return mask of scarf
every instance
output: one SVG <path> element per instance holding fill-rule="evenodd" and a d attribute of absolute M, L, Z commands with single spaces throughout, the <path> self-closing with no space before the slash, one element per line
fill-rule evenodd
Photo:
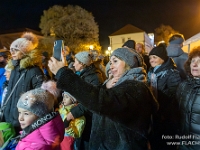
<path fill-rule="evenodd" d="M 135 68 L 133 68 L 125 72 L 122 76 L 114 86 L 116 86 L 124 82 L 124 81 L 131 80 L 136 80 L 141 82 L 145 82 L 147 81 L 146 76 L 146 71 L 143 69 L 145 68 L 139 67 Z"/>

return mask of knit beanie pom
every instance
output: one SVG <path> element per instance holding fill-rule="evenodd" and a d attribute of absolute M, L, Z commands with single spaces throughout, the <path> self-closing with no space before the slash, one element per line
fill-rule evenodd
<path fill-rule="evenodd" d="M 51 81 L 43 82 L 41 88 L 48 91 L 50 93 L 56 98 L 54 99 L 57 99 L 60 93 L 60 91 L 58 88 L 57 90 L 56 83 L 57 82 L 53 81 L 49 80 Z"/>
<path fill-rule="evenodd" d="M 35 48 L 38 46 L 38 39 L 36 35 L 30 32 L 26 32 L 22 34 L 21 38 L 25 38 L 30 41 L 31 41 Z"/>

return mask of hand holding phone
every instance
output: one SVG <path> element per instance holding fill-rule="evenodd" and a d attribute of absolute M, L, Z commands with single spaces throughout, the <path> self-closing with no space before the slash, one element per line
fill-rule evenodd
<path fill-rule="evenodd" d="M 53 57 L 59 61 L 62 61 L 62 59 L 61 55 L 62 51 L 64 48 L 64 41 L 62 40 L 57 40 L 54 42 L 53 53 Z"/>

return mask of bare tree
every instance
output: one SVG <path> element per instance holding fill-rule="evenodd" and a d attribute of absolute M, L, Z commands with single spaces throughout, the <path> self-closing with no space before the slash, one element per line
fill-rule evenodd
<path fill-rule="evenodd" d="M 155 31 L 155 43 L 158 43 L 160 41 L 165 41 L 165 43 L 168 43 L 169 38 L 171 34 L 178 33 L 178 31 L 175 31 L 171 26 L 167 25 L 165 25 L 161 24 L 160 27 L 156 28 Z"/>
<path fill-rule="evenodd" d="M 68 45 L 72 51 L 76 52 L 89 49 L 89 45 L 93 45 L 96 46 L 95 49 L 101 49 L 100 45 L 99 44 L 99 31 L 97 23 L 96 23 L 92 14 L 79 6 L 75 6 L 69 5 L 65 7 L 64 7 L 56 5 L 44 11 L 42 16 L 41 17 L 41 21 L 39 26 L 41 29 L 42 34 L 46 37 L 50 36 L 54 36 L 56 40 L 57 39 L 62 39 L 65 41 L 65 45 Z"/>

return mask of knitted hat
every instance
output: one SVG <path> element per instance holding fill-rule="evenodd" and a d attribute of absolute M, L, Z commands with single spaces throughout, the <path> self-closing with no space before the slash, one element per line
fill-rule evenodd
<path fill-rule="evenodd" d="M 36 48 L 38 44 L 38 40 L 36 36 L 35 34 L 34 36 L 34 34 L 30 32 L 28 32 L 24 33 L 21 37 L 22 38 L 19 38 L 12 42 L 12 43 L 10 47 L 11 52 L 12 50 L 13 49 L 18 50 L 22 52 L 23 54 L 27 54 L 28 53 L 32 50 Z"/>
<path fill-rule="evenodd" d="M 41 88 L 37 88 L 29 91 L 23 94 L 22 95 L 19 100 L 17 104 L 18 109 L 19 108 L 22 108 L 31 112 L 36 115 L 36 116 L 41 117 L 50 112 L 53 111 L 55 101 L 59 95 L 59 91 L 56 87 L 56 83 L 53 81 L 49 81 L 47 82 L 42 84 Z"/>
<path fill-rule="evenodd" d="M 129 40 L 125 42 L 122 46 L 123 48 L 125 46 L 129 48 L 135 49 L 135 44 L 137 43 L 133 40 Z"/>
<path fill-rule="evenodd" d="M 79 61 L 84 64 L 88 66 L 92 63 L 92 59 L 89 53 L 90 52 L 84 51 L 82 52 L 80 52 L 75 55 L 75 58 L 79 60 L 77 61 Z"/>
<path fill-rule="evenodd" d="M 76 103 L 77 101 L 75 97 L 74 97 L 69 93 L 65 91 L 64 90 L 64 94 L 67 94 L 70 98 L 72 102 L 72 103 Z"/>
<path fill-rule="evenodd" d="M 163 46 L 158 46 L 156 47 L 155 47 L 150 51 L 149 56 L 151 55 L 155 55 L 159 57 L 164 60 L 165 63 L 168 59 L 166 48 Z"/>
<path fill-rule="evenodd" d="M 114 50 L 112 54 L 111 53 L 111 57 L 114 56 L 115 56 L 126 62 L 126 65 L 127 63 L 130 67 L 131 68 L 139 67 L 138 66 L 139 62 L 138 61 L 139 59 L 137 58 L 137 54 L 131 50 L 127 48 L 119 48 L 115 50 Z"/>

